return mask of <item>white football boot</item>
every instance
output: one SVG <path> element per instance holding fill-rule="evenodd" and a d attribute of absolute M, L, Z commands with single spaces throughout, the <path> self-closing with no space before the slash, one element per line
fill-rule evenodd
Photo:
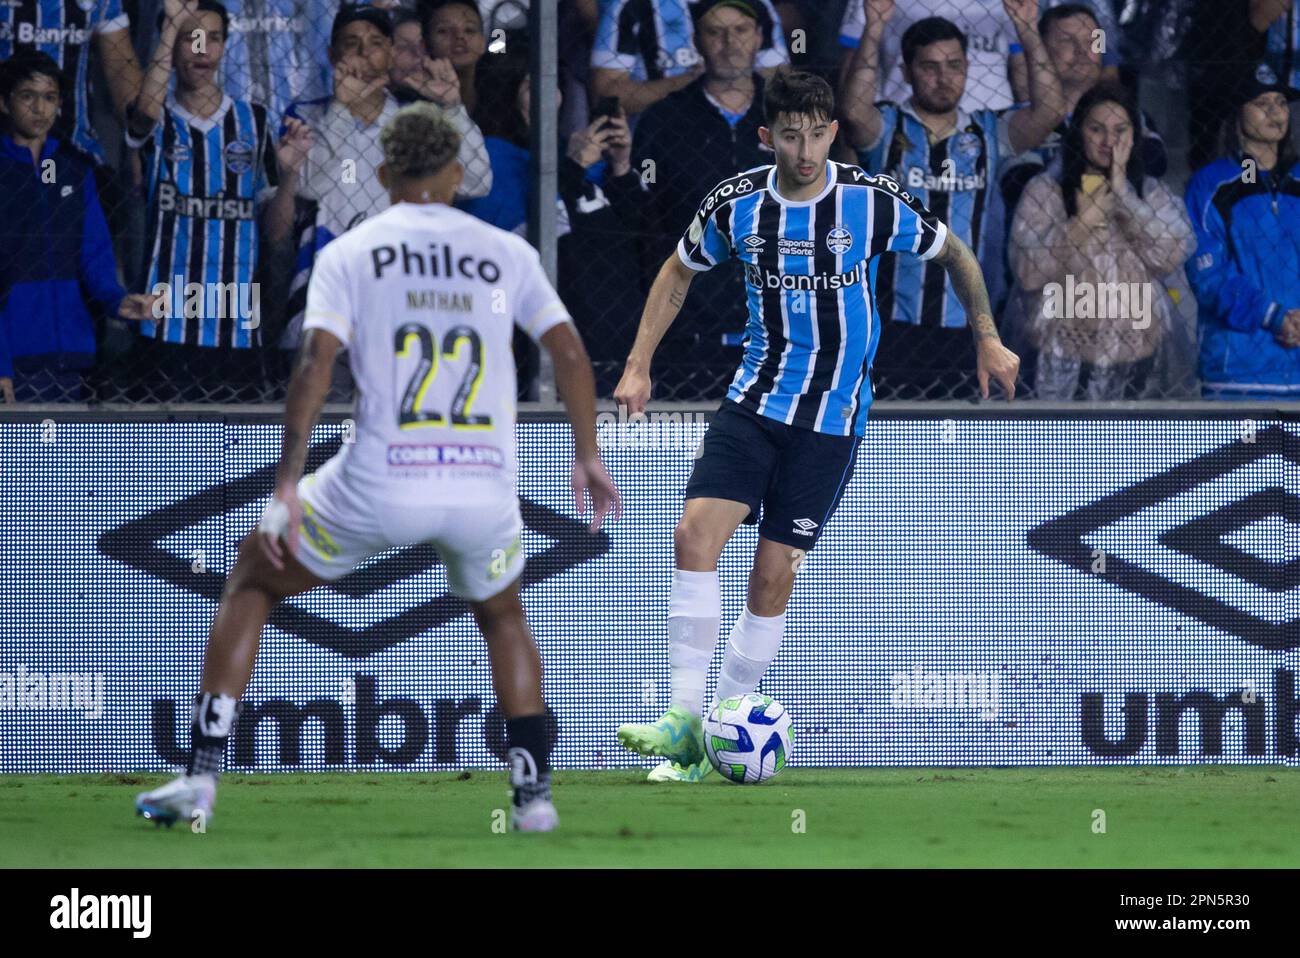
<path fill-rule="evenodd" d="M 536 762 L 527 750 L 519 747 L 513 747 L 508 750 L 507 758 L 510 765 L 511 797 L 511 828 L 516 831 L 527 832 L 550 832 L 559 825 L 558 815 L 551 801 L 550 773 L 539 773 Z"/>
<path fill-rule="evenodd" d="M 179 818 L 190 822 L 199 817 L 205 824 L 211 820 L 213 807 L 215 803 L 216 777 L 210 774 L 193 776 L 182 774 L 170 782 L 152 791 L 138 794 L 135 803 L 136 813 L 148 820 L 171 827 Z"/>
<path fill-rule="evenodd" d="M 540 796 L 520 806 L 512 806 L 512 827 L 514 831 L 529 832 L 548 832 L 553 830 L 559 825 L 559 816 L 548 795 Z"/>

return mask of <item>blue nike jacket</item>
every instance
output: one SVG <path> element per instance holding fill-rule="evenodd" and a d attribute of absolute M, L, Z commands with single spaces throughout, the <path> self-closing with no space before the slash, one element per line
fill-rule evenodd
<path fill-rule="evenodd" d="M 117 279 L 115 260 L 105 216 L 98 198 L 92 161 L 51 137 L 46 141 L 39 164 L 34 164 L 30 151 L 7 136 L 0 136 L 0 377 L 12 377 L 14 359 L 30 357 L 57 368 L 78 369 L 93 366 L 96 343 L 93 319 L 86 300 L 91 299 L 110 315 L 115 315 L 125 294 Z"/>

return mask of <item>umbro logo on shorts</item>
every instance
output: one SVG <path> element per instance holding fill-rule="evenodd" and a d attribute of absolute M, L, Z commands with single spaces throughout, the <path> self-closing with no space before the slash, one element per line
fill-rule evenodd
<path fill-rule="evenodd" d="M 814 535 L 814 530 L 818 527 L 818 523 L 807 518 L 794 520 L 793 527 L 793 533 L 810 537 Z"/>

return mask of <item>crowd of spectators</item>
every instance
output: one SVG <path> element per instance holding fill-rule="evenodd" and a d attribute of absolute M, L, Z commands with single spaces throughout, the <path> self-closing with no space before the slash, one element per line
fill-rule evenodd
<path fill-rule="evenodd" d="M 1047 400 L 1166 398 L 1300 399 L 1300 159 L 1293 138 L 1300 76 L 1300 14 L 1284 0 L 559 0 L 558 280 L 560 292 L 590 347 L 602 395 L 610 395 L 635 332 L 646 288 L 712 185 L 736 172 L 771 162 L 759 139 L 764 85 L 777 70 L 810 69 L 835 84 L 841 131 L 832 159 L 893 177 L 936 212 L 980 257 L 1004 339 L 1021 354 L 1025 392 Z M 445 110 L 462 134 L 460 208 L 503 229 L 526 233 L 532 192 L 528 0 L 85 0 L 0 6 L 0 401 L 262 402 L 282 399 L 316 253 L 389 202 L 376 177 L 379 131 L 401 104 L 424 99 Z M 961 304 L 941 271 L 886 253 L 873 270 L 880 341 L 873 373 L 878 398 L 964 399 L 974 394 L 973 350 Z M 656 397 L 707 401 L 721 397 L 740 357 L 747 313 L 743 273 L 726 267 L 695 282 L 655 366 Z M 521 385 L 527 389 L 534 357 L 520 340 Z M 334 398 L 347 398 L 351 383 L 341 366 Z"/>

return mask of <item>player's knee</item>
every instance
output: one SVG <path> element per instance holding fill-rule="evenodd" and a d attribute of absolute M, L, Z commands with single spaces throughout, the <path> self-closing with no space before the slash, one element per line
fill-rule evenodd
<path fill-rule="evenodd" d="M 674 547 L 678 568 L 701 570 L 715 567 L 717 559 L 716 547 L 707 534 L 698 524 L 683 516 L 678 523 L 674 532 Z"/>
<path fill-rule="evenodd" d="M 259 549 L 256 532 L 251 532 L 242 539 L 239 545 L 234 565 L 227 576 L 222 595 L 227 596 L 246 591 L 257 591 L 272 594 L 268 585 L 269 575 L 263 566 L 267 564 Z"/>
<path fill-rule="evenodd" d="M 520 595 L 517 586 L 513 586 L 487 599 L 471 603 L 475 617 L 485 634 L 526 629 L 526 620 Z"/>

